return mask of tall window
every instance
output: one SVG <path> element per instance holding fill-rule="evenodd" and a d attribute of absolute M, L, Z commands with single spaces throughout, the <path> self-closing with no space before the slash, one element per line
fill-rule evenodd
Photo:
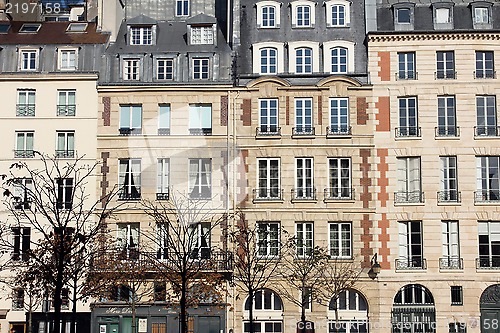
<path fill-rule="evenodd" d="M 18 131 L 20 132 L 16 132 L 16 144 L 15 157 L 22 158 L 29 158 L 34 157 L 34 132 L 30 131 L 28 132 L 22 131 Z"/>
<path fill-rule="evenodd" d="M 166 259 L 168 258 L 169 246 L 168 224 L 166 223 L 156 223 L 156 228 L 155 226 L 156 234 L 157 255 L 156 258 L 159 259 Z"/>
<path fill-rule="evenodd" d="M 123 200 L 129 200 L 140 199 L 141 195 L 141 159 L 119 159 L 119 177 L 118 181 L 119 189 L 119 198 Z"/>
<path fill-rule="evenodd" d="M 345 15 L 346 11 L 344 5 L 333 5 L 331 8 L 332 22 L 332 26 L 345 26 L 346 24 Z"/>
<path fill-rule="evenodd" d="M 194 26 L 190 28 L 191 36 L 191 44 L 195 45 L 210 44 L 214 44 L 214 33 L 213 26 Z"/>
<path fill-rule="evenodd" d="M 296 7 L 296 14 L 295 21 L 296 27 L 310 27 L 311 25 L 311 6 L 304 5 L 300 5 Z"/>
<path fill-rule="evenodd" d="M 415 52 L 404 52 L 402 53 L 398 53 L 398 79 L 409 80 L 413 80 L 417 78 L 416 68 L 415 61 Z"/>
<path fill-rule="evenodd" d="M 314 198 L 313 173 L 313 158 L 296 158 L 296 179 L 295 198 L 310 199 Z"/>
<path fill-rule="evenodd" d="M 38 64 L 38 50 L 21 50 L 20 53 L 20 70 L 25 71 L 33 71 L 37 70 Z"/>
<path fill-rule="evenodd" d="M 30 178 L 17 178 L 13 183 L 13 190 L 14 200 L 13 205 L 14 209 L 22 210 L 23 209 L 30 209 L 33 198 L 33 180 Z"/>
<path fill-rule="evenodd" d="M 152 27 L 150 26 L 147 26 L 143 27 L 130 27 L 130 45 L 151 45 L 153 44 L 152 37 Z"/>
<path fill-rule="evenodd" d="M 296 54 L 296 73 L 312 73 L 312 49 L 310 48 L 297 48 L 295 52 Z"/>
<path fill-rule="evenodd" d="M 171 109 L 170 104 L 159 104 L 159 106 L 158 111 L 159 109 L 158 118 L 158 134 L 163 135 L 169 135 L 170 133 L 170 127 Z"/>
<path fill-rule="evenodd" d="M 347 73 L 348 69 L 348 49 L 346 48 L 340 47 L 336 47 L 331 49 L 331 73 L 334 74 L 343 74 Z"/>
<path fill-rule="evenodd" d="M 209 58 L 194 58 L 193 60 L 192 58 L 193 69 L 192 76 L 193 74 L 193 79 L 198 80 L 210 79 L 209 78 Z"/>
<path fill-rule="evenodd" d="M 280 226 L 279 222 L 259 222 L 257 226 L 257 252 L 260 257 L 275 257 L 279 255 L 279 244 L 280 240 L 279 233 Z"/>
<path fill-rule="evenodd" d="M 277 74 L 277 49 L 275 48 L 264 48 L 260 49 L 260 74 Z"/>
<path fill-rule="evenodd" d="M 157 162 L 157 189 L 156 194 L 157 200 L 168 200 L 169 196 L 169 183 L 170 163 L 170 159 L 166 158 L 159 158 Z"/>
<path fill-rule="evenodd" d="M 456 78 L 455 72 L 455 68 L 454 51 L 437 51 L 436 54 L 437 63 L 436 64 L 436 79 L 452 79 Z"/>
<path fill-rule="evenodd" d="M 351 181 L 351 158 L 329 158 L 328 162 L 329 164 L 329 179 L 328 198 L 333 199 L 353 199 L 353 193 Z"/>
<path fill-rule="evenodd" d="M 76 90 L 58 90 L 58 95 L 57 116 L 76 116 Z"/>
<path fill-rule="evenodd" d="M 74 146 L 75 132 L 73 131 L 57 131 L 57 138 L 56 157 L 67 158 L 73 158 L 75 154 Z"/>
<path fill-rule="evenodd" d="M 131 260 L 139 258 L 139 245 L 140 227 L 140 223 L 117 223 L 118 229 L 117 240 L 121 259 L 127 259 Z"/>
<path fill-rule="evenodd" d="M 211 232 L 210 223 L 197 223 L 189 226 L 189 239 L 191 254 L 191 259 L 209 259 L 211 254 L 210 251 L 211 250 L 210 246 L 211 236 Z"/>
<path fill-rule="evenodd" d="M 500 162 L 498 156 L 482 156 L 476 158 L 477 162 L 477 184 L 476 201 L 482 202 L 487 201 L 500 201 L 500 193 L 499 172 Z"/>
<path fill-rule="evenodd" d="M 421 221 L 404 221 L 398 223 L 399 227 L 399 257 L 396 263 L 396 269 L 425 269 L 423 255 L 422 236 L 422 225 Z"/>
<path fill-rule="evenodd" d="M 312 254 L 313 248 L 314 247 L 313 242 L 313 230 L 314 230 L 312 222 L 296 222 L 296 254 L 298 258 L 303 258 L 308 256 Z"/>
<path fill-rule="evenodd" d="M 120 129 L 120 134 L 128 135 L 129 134 L 140 134 L 142 131 L 142 105 L 120 105 L 120 119 L 119 123 Z"/>
<path fill-rule="evenodd" d="M 23 288 L 14 288 L 12 292 L 12 310 L 24 310 L 25 303 L 24 300 L 25 292 Z"/>
<path fill-rule="evenodd" d="M 352 227 L 350 222 L 333 222 L 329 224 L 329 246 L 330 256 L 333 258 L 352 258 Z"/>
<path fill-rule="evenodd" d="M 16 116 L 35 116 L 35 90 L 19 89 L 21 90 L 17 90 L 18 95 L 16 112 Z"/>
<path fill-rule="evenodd" d="M 74 182 L 73 178 L 56 178 L 57 196 L 57 201 L 56 205 L 58 209 L 72 209 L 74 186 Z"/>
<path fill-rule="evenodd" d="M 272 28 L 276 27 L 276 7 L 274 6 L 263 6 L 262 9 L 262 22 L 261 27 L 266 28 Z"/>
<path fill-rule="evenodd" d="M 60 50 L 59 51 L 59 69 L 62 70 L 76 70 L 77 68 L 76 58 L 77 50 L 75 49 L 62 49 Z"/>
<path fill-rule="evenodd" d="M 61 293 L 61 308 L 65 310 L 68 310 L 69 308 L 69 289 L 67 288 L 62 288 Z"/>
<path fill-rule="evenodd" d="M 189 130 L 191 135 L 208 135 L 212 133 L 212 104 L 189 104 Z"/>
<path fill-rule="evenodd" d="M 421 169 L 420 157 L 402 157 L 397 159 L 397 176 L 398 180 L 397 185 L 397 191 L 395 195 L 395 203 L 418 203 L 423 202 L 423 194 L 421 190 L 421 176 L 420 167 Z"/>
<path fill-rule="evenodd" d="M 203 158 L 198 158 L 196 159 L 189 159 L 189 190 L 190 198 L 209 199 L 212 197 L 212 191 L 211 184 L 212 176 L 211 178 L 212 166 L 211 159 Z"/>
<path fill-rule="evenodd" d="M 173 59 L 158 59 L 157 62 L 157 79 L 160 80 L 172 80 L 173 78 L 173 63 L 174 63 Z"/>
<path fill-rule="evenodd" d="M 494 63 L 494 55 L 493 51 L 476 51 L 476 65 L 475 78 L 495 78 Z"/>
<path fill-rule="evenodd" d="M 135 58 L 133 59 L 123 59 L 123 80 L 139 80 L 140 78 L 140 59 Z"/>
<path fill-rule="evenodd" d="M 500 222 L 496 221 L 478 221 L 479 253 L 479 266 L 483 268 L 500 268 Z"/>
<path fill-rule="evenodd" d="M 12 259 L 16 261 L 20 260 L 25 261 L 29 260 L 29 256 L 31 237 L 31 229 L 28 227 L 12 227 L 13 243 L 13 248 Z"/>
<path fill-rule="evenodd" d="M 348 135 L 351 133 L 351 129 L 349 125 L 349 107 L 348 98 L 330 98 L 330 124 L 329 133 L 333 134 Z"/>
<path fill-rule="evenodd" d="M 461 269 L 462 265 L 460 259 L 459 234 L 459 226 L 458 221 L 447 220 L 449 221 L 442 221 L 442 254 L 443 256 L 440 260 L 440 268 L 453 269 Z"/>
<path fill-rule="evenodd" d="M 312 116 L 312 98 L 295 98 L 295 125 L 294 134 L 314 134 Z"/>
<path fill-rule="evenodd" d="M 447 136 L 453 137 L 458 136 L 456 122 L 455 100 L 455 96 L 438 96 L 438 126 L 436 132 L 436 136 L 442 137 Z"/>
<path fill-rule="evenodd" d="M 399 108 L 399 127 L 396 132 L 396 136 L 401 137 L 416 137 L 420 136 L 420 133 L 418 125 L 417 97 L 404 97 L 402 98 L 398 98 Z"/>
<path fill-rule="evenodd" d="M 278 121 L 278 99 L 259 99 L 259 134 L 279 134 Z"/>
<path fill-rule="evenodd" d="M 439 192 L 438 199 L 441 202 L 457 202 L 460 200 L 458 191 L 457 158 L 456 156 L 441 156 L 440 159 L 441 169 L 440 167 L 441 179 L 440 178 L 441 186 L 441 191 Z"/>
<path fill-rule="evenodd" d="M 496 103 L 496 96 L 476 96 L 476 114 L 477 119 L 476 136 L 497 136 L 498 134 L 497 124 Z"/>
<path fill-rule="evenodd" d="M 189 14 L 189 0 L 176 0 L 176 16 L 188 16 Z"/>
<path fill-rule="evenodd" d="M 270 158 L 268 159 L 258 159 L 258 188 L 257 192 L 258 198 L 269 199 L 281 199 L 280 178 L 279 159 L 275 158 Z"/>

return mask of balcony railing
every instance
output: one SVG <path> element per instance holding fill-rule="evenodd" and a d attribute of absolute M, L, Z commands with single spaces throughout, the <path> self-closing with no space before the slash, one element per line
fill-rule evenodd
<path fill-rule="evenodd" d="M 170 128 L 158 128 L 158 135 L 170 135 Z"/>
<path fill-rule="evenodd" d="M 329 126 L 326 128 L 327 134 L 328 137 L 343 136 L 348 136 L 352 135 L 352 127 L 350 126 L 345 125 L 341 125 L 339 126 Z"/>
<path fill-rule="evenodd" d="M 452 70 L 441 70 L 435 72 L 435 78 L 438 79 L 456 79 L 456 71 Z"/>
<path fill-rule="evenodd" d="M 500 255 L 480 255 L 479 258 L 476 258 L 476 269 L 481 270 L 500 270 Z"/>
<path fill-rule="evenodd" d="M 276 187 L 272 187 L 270 188 L 258 188 L 253 190 L 253 193 L 254 201 L 279 201 L 283 200 L 283 189 Z"/>
<path fill-rule="evenodd" d="M 161 192 L 157 192 L 156 195 L 156 200 L 160 201 L 164 201 L 169 200 L 169 192 L 168 190 L 164 190 Z"/>
<path fill-rule="evenodd" d="M 463 269 L 463 258 L 451 256 L 447 256 L 449 257 L 445 257 L 439 258 L 439 268 L 445 270 L 458 270 Z"/>
<path fill-rule="evenodd" d="M 439 203 L 444 203 L 448 202 L 453 203 L 457 203 L 461 202 L 461 192 L 455 189 L 450 190 L 442 191 L 437 192 L 437 199 Z"/>
<path fill-rule="evenodd" d="M 129 135 L 138 135 L 142 134 L 142 128 L 120 128 L 119 131 L 120 135 L 128 136 Z"/>
<path fill-rule="evenodd" d="M 21 200 L 17 200 L 13 203 L 14 207 L 14 209 L 18 210 L 29 209 L 30 209 L 32 200 L 30 199 L 26 199 L 22 200 L 21 198 Z M 20 199 L 19 196 L 17 199 Z"/>
<path fill-rule="evenodd" d="M 74 150 L 56 150 L 55 152 L 55 156 L 59 158 L 74 158 L 75 153 Z"/>
<path fill-rule="evenodd" d="M 498 202 L 500 202 L 500 190 L 498 189 L 492 189 L 490 190 L 479 190 L 475 191 L 474 195 L 476 204 L 477 203 Z"/>
<path fill-rule="evenodd" d="M 296 188 L 291 190 L 291 194 L 292 200 L 315 200 L 317 199 L 316 192 L 316 188 L 312 187 L 307 187 L 303 188 Z"/>
<path fill-rule="evenodd" d="M 396 127 L 395 130 L 395 136 L 398 137 L 421 137 L 421 129 L 420 127 L 412 126 L 408 126 L 406 127 Z"/>
<path fill-rule="evenodd" d="M 260 126 L 256 128 L 256 136 L 281 136 L 281 127 L 275 126 Z"/>
<path fill-rule="evenodd" d="M 57 116 L 75 116 L 76 114 L 76 105 L 57 105 Z"/>
<path fill-rule="evenodd" d="M 427 266 L 426 259 L 421 257 L 422 256 L 414 256 L 410 258 L 399 258 L 395 260 L 395 266 L 396 270 L 423 270 L 427 268 Z"/>
<path fill-rule="evenodd" d="M 33 104 L 17 104 L 16 111 L 16 116 L 35 116 L 35 105 Z"/>
<path fill-rule="evenodd" d="M 459 137 L 460 135 L 460 128 L 456 126 L 437 126 L 439 127 L 435 127 L 435 136 L 438 137 Z"/>
<path fill-rule="evenodd" d="M 192 188 L 194 189 L 189 193 L 189 198 L 193 200 L 210 200 L 212 197 L 212 188 L 207 185 L 199 187 Z"/>
<path fill-rule="evenodd" d="M 496 71 L 490 70 L 476 70 L 478 71 L 474 71 L 474 78 L 479 79 L 495 79 L 496 77 Z"/>
<path fill-rule="evenodd" d="M 495 137 L 499 136 L 500 131 L 500 127 L 492 125 L 493 126 L 476 126 L 474 127 L 475 137 Z"/>
<path fill-rule="evenodd" d="M 330 187 L 332 188 L 328 188 L 324 189 L 324 199 L 328 201 L 345 200 L 354 200 L 354 196 L 355 190 L 354 188 L 340 187 Z"/>
<path fill-rule="evenodd" d="M 312 126 L 303 126 L 301 127 L 293 127 L 292 130 L 292 134 L 295 136 L 308 136 L 315 135 L 315 128 Z"/>
<path fill-rule="evenodd" d="M 397 73 L 395 73 L 396 80 L 417 80 L 418 76 L 418 73 L 415 71 L 400 71 Z"/>
<path fill-rule="evenodd" d="M 119 200 L 130 201 L 136 201 L 141 199 L 141 193 L 138 191 L 131 191 L 133 192 L 125 191 L 120 191 L 118 196 Z"/>
<path fill-rule="evenodd" d="M 421 191 L 401 191 L 399 192 L 395 192 L 395 203 L 423 203 L 424 201 L 424 193 Z"/>
<path fill-rule="evenodd" d="M 14 152 L 14 156 L 17 158 L 33 158 L 34 156 L 34 151 L 32 150 L 15 150 Z"/>
<path fill-rule="evenodd" d="M 205 136 L 212 135 L 212 128 L 190 128 L 189 131 L 190 135 L 194 135 Z"/>

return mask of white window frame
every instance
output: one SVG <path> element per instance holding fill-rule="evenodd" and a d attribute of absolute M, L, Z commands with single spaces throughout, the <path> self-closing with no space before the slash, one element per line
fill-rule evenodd
<path fill-rule="evenodd" d="M 476 158 L 477 182 L 476 180 L 477 187 L 477 191 L 486 192 L 488 200 L 492 200 L 496 201 L 500 200 L 500 180 L 500 156 L 477 156 Z M 495 197 L 491 199 L 491 194 L 495 195 Z M 484 182 L 486 186 L 482 186 Z M 486 177 L 482 178 L 484 174 Z"/>
<path fill-rule="evenodd" d="M 329 98 L 329 119 L 330 133 L 343 134 L 350 134 L 350 109 L 349 98 L 345 97 L 335 97 L 333 98 Z"/>
<path fill-rule="evenodd" d="M 39 67 L 39 55 L 40 51 L 39 49 L 31 48 L 21 48 L 23 49 L 19 49 L 19 70 L 22 71 L 37 71 Z M 33 67 L 31 63 L 31 62 L 34 62 Z"/>
<path fill-rule="evenodd" d="M 78 66 L 78 48 L 62 48 L 58 49 L 58 69 L 62 71 L 73 71 L 77 70 Z M 73 59 L 70 58 L 73 53 Z"/>
<path fill-rule="evenodd" d="M 189 227 L 189 244 L 191 252 L 191 259 L 209 259 L 211 254 L 211 227 L 210 223 L 204 222 L 200 223 L 192 224 Z M 203 245 L 203 241 L 205 241 L 206 245 Z"/>
<path fill-rule="evenodd" d="M 480 51 L 475 51 L 475 78 L 495 78 L 495 51 L 482 50 Z M 488 60 L 486 56 L 491 55 L 491 60 Z M 479 72 L 483 74 L 479 75 Z"/>
<path fill-rule="evenodd" d="M 262 221 L 257 223 L 257 238 L 256 238 L 257 256 L 260 258 L 276 258 L 280 256 L 280 222 L 274 221 Z M 263 236 L 264 234 L 265 238 Z"/>
<path fill-rule="evenodd" d="M 294 99 L 295 133 L 300 134 L 306 134 L 313 133 L 314 123 L 314 119 L 313 112 L 314 114 L 313 106 L 313 102 L 312 98 L 303 98 L 299 97 Z"/>
<path fill-rule="evenodd" d="M 191 198 L 196 199 L 212 199 L 212 159 L 208 158 L 190 158 L 188 168 L 188 191 Z"/>
<path fill-rule="evenodd" d="M 131 45 L 152 45 L 154 44 L 153 39 L 154 34 L 153 31 L 153 26 L 130 26 L 129 29 L 130 36 L 129 43 Z"/>
<path fill-rule="evenodd" d="M 490 24 L 491 20 L 491 11 L 490 7 L 480 6 L 476 6 L 478 7 L 473 7 L 473 20 L 474 24 L 483 25 Z"/>
<path fill-rule="evenodd" d="M 350 26 L 351 6 L 351 2 L 346 0 L 333 0 L 325 2 L 326 14 L 326 21 L 327 27 L 339 28 L 346 27 Z M 340 22 L 335 23 L 333 19 L 333 11 L 334 7 L 344 7 L 344 24 L 340 24 Z M 339 18 L 339 15 L 336 17 Z"/>
<path fill-rule="evenodd" d="M 33 131 L 16 131 L 16 151 L 23 155 L 27 156 L 32 157 L 34 148 L 34 136 L 35 132 Z M 31 136 L 31 147 L 29 147 L 28 140 L 28 136 Z M 18 146 L 21 140 L 22 137 L 22 146 Z"/>
<path fill-rule="evenodd" d="M 314 247 L 314 222 L 296 222 L 295 225 L 296 250 L 296 258 L 306 258 L 312 254 Z"/>
<path fill-rule="evenodd" d="M 208 57 L 195 57 L 197 58 L 192 58 L 192 79 L 195 80 L 209 80 L 210 78 L 210 58 Z M 198 68 L 198 70 L 195 69 Z"/>
<path fill-rule="evenodd" d="M 347 73 L 355 73 L 355 66 L 354 49 L 355 43 L 349 41 L 337 40 L 335 41 L 329 41 L 323 43 L 323 54 L 324 72 L 332 74 L 344 74 L 346 73 L 332 71 L 332 50 L 335 48 L 342 48 L 347 49 Z"/>
<path fill-rule="evenodd" d="M 76 90 L 72 90 L 60 89 L 62 90 L 57 90 L 57 96 L 58 100 L 57 109 L 57 115 L 60 116 L 75 116 L 76 114 Z M 73 102 L 74 103 L 70 104 L 70 97 L 72 95 Z"/>
<path fill-rule="evenodd" d="M 328 222 L 328 249 L 330 258 L 341 259 L 351 259 L 353 254 L 353 237 L 352 222 Z M 335 249 L 338 249 L 338 254 L 334 254 Z M 350 244 L 343 244 L 346 240 Z M 337 238 L 334 238 L 334 234 L 336 234 Z M 334 229 L 333 226 L 338 226 Z M 345 237 L 347 234 L 348 238 Z"/>
<path fill-rule="evenodd" d="M 29 209 L 32 201 L 33 201 L 33 178 L 16 178 L 13 183 L 13 194 L 15 198 L 15 201 L 13 205 L 14 209 Z M 22 248 L 22 244 L 23 240 L 21 238 L 21 250 Z M 20 228 L 21 230 L 26 228 Z M 20 251 L 19 254 L 23 254 Z M 29 244 L 28 247 L 29 250 Z"/>
<path fill-rule="evenodd" d="M 174 59 L 172 58 L 159 58 L 157 59 L 156 60 L 156 79 L 159 80 L 166 81 L 170 81 L 174 79 Z M 161 66 L 160 63 L 164 63 Z M 163 68 L 163 70 L 160 69 Z"/>
<path fill-rule="evenodd" d="M 175 13 L 177 17 L 189 16 L 190 10 L 190 0 L 176 0 L 175 3 Z M 180 12 L 179 11 L 180 8 Z"/>
<path fill-rule="evenodd" d="M 119 124 L 119 129 L 142 130 L 142 120 L 143 114 L 142 105 L 138 104 L 129 104 L 125 105 L 120 105 Z M 134 113 L 138 111 L 139 117 L 138 116 L 139 122 L 138 125 L 134 120 Z M 128 114 L 127 118 L 124 114 Z M 128 121 L 126 121 L 127 119 L 128 117 Z"/>
<path fill-rule="evenodd" d="M 500 221 L 478 221 L 478 238 L 482 238 L 479 236 L 488 236 L 488 243 L 479 242 L 479 251 L 478 251 L 480 263 L 480 267 L 493 268 L 500 268 L 500 255 L 495 254 L 499 248 L 500 240 Z M 482 254 L 481 248 L 486 245 L 488 246 L 488 254 Z M 488 261 L 484 262 L 486 258 Z"/>
<path fill-rule="evenodd" d="M 449 264 L 456 263 L 456 261 L 460 259 L 460 248 L 459 225 L 459 221 L 455 220 L 441 220 L 442 230 L 442 256 Z"/>
<path fill-rule="evenodd" d="M 157 163 L 157 194 L 168 194 L 169 192 L 170 180 L 170 159 L 168 158 L 158 158 Z"/>
<path fill-rule="evenodd" d="M 423 226 L 422 221 L 398 221 L 398 259 L 407 261 L 400 264 L 402 268 L 424 268 L 424 256 L 423 233 Z M 420 237 L 419 244 L 414 244 L 414 234 L 417 234 L 417 231 Z M 413 249 L 415 248 L 415 245 L 419 245 L 420 252 L 416 254 L 413 253 Z M 418 225 L 419 230 L 415 231 L 413 227 Z M 416 258 L 420 259 L 420 266 L 418 260 L 415 263 Z"/>
<path fill-rule="evenodd" d="M 284 64 L 284 43 L 274 42 L 263 42 L 261 43 L 256 43 L 252 45 L 252 49 L 253 73 L 263 75 L 275 75 L 279 73 L 283 73 L 285 71 Z M 262 66 L 261 55 L 261 49 L 276 49 L 276 71 L 268 72 L 264 72 L 261 70 Z"/>
<path fill-rule="evenodd" d="M 141 74 L 141 58 L 129 57 L 125 58 L 124 57 L 122 61 L 123 73 L 123 80 L 126 81 L 136 81 L 140 80 Z"/>
<path fill-rule="evenodd" d="M 168 223 L 164 222 L 160 222 L 155 224 L 156 247 L 157 252 L 156 259 L 161 260 L 167 260 L 169 252 L 170 247 L 169 242 L 169 238 L 168 234 L 169 232 L 168 227 Z"/>
<path fill-rule="evenodd" d="M 397 80 L 413 80 L 417 79 L 416 53 L 417 52 L 397 52 L 398 60 L 398 65 Z"/>
<path fill-rule="evenodd" d="M 452 16 L 453 11 L 452 8 L 448 7 L 437 7 L 439 8 L 434 8 L 433 12 L 434 14 L 434 24 L 439 25 L 449 24 L 453 22 Z"/>
<path fill-rule="evenodd" d="M 451 201 L 458 202 L 459 199 L 458 194 L 458 179 L 457 156 L 440 156 L 440 190 L 444 192 L 439 199 L 445 201 Z"/>
<path fill-rule="evenodd" d="M 256 3 L 257 11 L 257 28 L 267 29 L 278 28 L 280 27 L 280 16 L 281 7 L 282 3 L 274 1 L 260 1 Z M 274 24 L 270 25 L 264 25 L 265 22 L 264 17 L 264 8 L 274 8 Z M 269 17 L 268 20 L 269 22 Z"/>
<path fill-rule="evenodd" d="M 438 96 L 438 129 L 437 136 L 457 136 L 456 119 L 456 99 L 454 95 L 444 95 L 442 96 Z"/>
<path fill-rule="evenodd" d="M 170 134 L 171 122 L 171 105 L 168 103 L 163 103 L 158 105 L 158 126 L 159 132 L 161 131 L 165 132 L 166 131 L 168 133 L 161 133 L 164 134 Z"/>
<path fill-rule="evenodd" d="M 301 157 L 299 158 L 295 158 L 295 199 L 314 199 L 314 159 L 311 157 Z M 301 164 L 301 166 L 298 165 Z"/>
<path fill-rule="evenodd" d="M 125 251 L 126 257 L 128 259 L 138 259 L 134 257 L 138 255 L 140 238 L 140 223 L 136 222 L 131 222 L 129 223 L 117 223 L 117 240 L 121 240 L 119 246 L 119 251 Z M 126 236 L 122 239 L 121 236 Z"/>
<path fill-rule="evenodd" d="M 298 0 L 290 3 L 292 16 L 292 28 L 311 28 L 315 26 L 315 20 L 316 2 L 305 0 Z M 303 22 L 305 18 L 302 16 L 302 21 L 299 26 L 299 11 L 303 16 L 303 8 L 309 8 L 309 21 L 307 25 L 307 22 Z"/>
<path fill-rule="evenodd" d="M 257 197 L 261 199 L 281 199 L 281 183 L 280 158 L 258 158 L 257 161 L 256 175 L 257 183 Z M 276 182 L 276 178 L 272 177 L 271 172 L 271 164 L 277 165 L 278 174 L 277 177 L 277 185 Z M 263 172 L 265 172 L 265 176 L 261 178 L 260 169 L 262 163 L 263 168 Z M 265 183 L 265 187 L 260 186 Z M 275 190 L 275 193 L 272 191 Z"/>
<path fill-rule="evenodd" d="M 455 51 L 436 51 L 436 79 L 444 79 L 455 78 Z"/>
<path fill-rule="evenodd" d="M 398 130 L 399 128 L 398 136 L 403 137 L 416 137 L 420 136 L 419 127 L 418 100 L 416 96 L 410 96 L 406 97 L 398 97 Z"/>
<path fill-rule="evenodd" d="M 289 64 L 288 71 L 289 73 L 306 74 L 318 73 L 320 70 L 319 60 L 320 58 L 319 56 L 320 52 L 319 43 L 315 42 L 307 41 L 295 41 L 288 43 L 288 52 Z M 304 72 L 306 71 L 299 72 L 297 70 L 297 58 L 296 54 L 298 49 L 311 49 L 311 72 Z M 280 61 L 278 58 L 278 64 Z"/>
<path fill-rule="evenodd" d="M 57 198 L 56 202 L 58 209 L 71 209 L 73 201 L 66 201 L 66 197 L 69 191 L 69 195 L 71 199 L 73 199 L 75 188 L 74 178 L 55 178 L 56 184 Z"/>
<path fill-rule="evenodd" d="M 328 192 L 329 198 L 334 199 L 353 199 L 352 188 L 352 161 L 350 157 L 336 157 L 334 158 L 328 158 Z M 342 186 L 346 179 L 348 180 L 347 186 Z M 348 165 L 346 169 L 343 165 L 346 161 Z M 337 177 L 333 177 L 336 172 Z M 337 186 L 333 186 L 335 181 Z"/>
<path fill-rule="evenodd" d="M 12 237 L 12 260 L 17 261 L 27 261 L 29 258 L 28 254 L 31 247 L 31 227 L 11 227 Z M 19 200 L 18 203 L 24 204 L 29 199 L 27 191 L 31 191 L 33 187 L 32 179 L 28 178 L 20 178 L 16 179 L 16 183 L 22 182 L 22 185 L 15 186 L 14 189 L 15 190 L 24 192 L 22 193 L 15 193 L 17 197 L 23 196 L 22 200 Z"/>
<path fill-rule="evenodd" d="M 189 129 L 191 134 L 212 134 L 212 121 L 213 113 L 212 104 L 202 103 L 196 104 L 189 104 Z"/>
<path fill-rule="evenodd" d="M 56 131 L 56 157 L 67 157 L 71 158 L 75 156 L 75 131 Z M 62 146 L 59 144 L 61 143 L 60 138 L 62 138 Z"/>
<path fill-rule="evenodd" d="M 498 122 L 497 116 L 496 95 L 476 95 L 476 135 L 481 136 L 498 136 L 497 130 Z"/>
<path fill-rule="evenodd" d="M 422 188 L 421 161 L 421 157 L 397 157 L 397 191 L 403 198 L 400 202 L 421 202 L 422 198 Z M 417 196 L 415 196 L 415 192 L 417 192 Z"/>
<path fill-rule="evenodd" d="M 279 100 L 276 98 L 269 98 L 265 99 L 259 99 L 259 126 L 260 132 L 265 133 L 279 133 Z M 274 108 L 272 104 L 276 104 Z"/>
<path fill-rule="evenodd" d="M 119 159 L 118 166 L 118 181 L 119 191 L 126 195 L 124 199 L 126 200 L 131 199 L 140 199 L 141 195 L 141 180 L 142 176 L 141 163 L 141 158 L 126 158 L 124 159 Z M 138 198 L 131 198 L 134 187 L 138 194 Z M 123 172 L 120 167 L 123 165 L 126 168 Z M 125 190 L 125 183 L 129 184 Z"/>
<path fill-rule="evenodd" d="M 214 27 L 215 26 L 212 25 L 208 26 L 190 26 L 190 44 L 193 45 L 213 45 L 215 40 L 215 34 Z"/>

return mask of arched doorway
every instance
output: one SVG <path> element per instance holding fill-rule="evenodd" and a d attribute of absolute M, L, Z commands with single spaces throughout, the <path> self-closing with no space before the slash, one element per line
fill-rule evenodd
<path fill-rule="evenodd" d="M 411 284 L 403 287 L 398 291 L 394 299 L 392 314 L 392 333 L 432 333 L 436 332 L 436 321 L 434 300 L 430 291 L 422 285 L 416 284 Z"/>
<path fill-rule="evenodd" d="M 496 333 L 500 331 L 500 284 L 495 284 L 485 289 L 480 298 L 481 325 L 481 333 Z"/>
<path fill-rule="evenodd" d="M 255 292 L 253 306 L 254 332 L 259 332 L 280 333 L 284 332 L 283 323 L 283 303 L 280 297 L 273 290 L 265 288 L 266 289 L 261 289 Z M 250 305 L 251 304 L 247 296 L 244 307 L 244 333 L 250 332 L 249 313 Z"/>
<path fill-rule="evenodd" d="M 328 333 L 368 333 L 368 307 L 366 299 L 361 293 L 353 289 L 348 289 L 343 291 L 342 291 L 337 299 L 332 298 L 329 303 L 327 315 L 328 321 Z M 335 309 L 337 309 L 338 314 L 338 318 L 336 318 Z"/>

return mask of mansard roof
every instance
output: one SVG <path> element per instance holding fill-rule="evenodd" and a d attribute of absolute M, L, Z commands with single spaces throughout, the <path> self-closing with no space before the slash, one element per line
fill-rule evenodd
<path fill-rule="evenodd" d="M 216 18 L 212 16 L 207 15 L 203 13 L 202 13 L 190 18 L 187 20 L 187 24 L 193 25 L 200 24 L 215 24 L 216 22 Z"/>
<path fill-rule="evenodd" d="M 135 17 L 129 20 L 127 20 L 127 24 L 130 25 L 153 25 L 157 23 L 157 21 L 145 15 L 141 14 L 141 15 Z"/>

